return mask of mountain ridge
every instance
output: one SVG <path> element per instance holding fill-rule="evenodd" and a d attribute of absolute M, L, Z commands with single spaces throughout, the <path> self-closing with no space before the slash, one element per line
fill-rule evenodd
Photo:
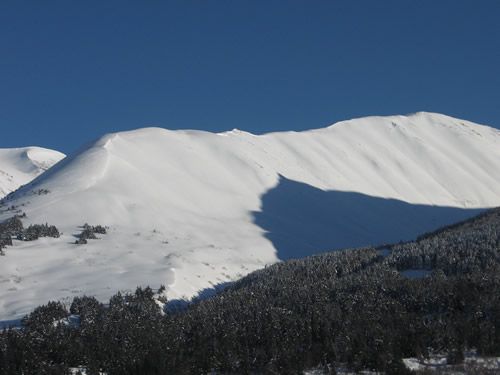
<path fill-rule="evenodd" d="M 288 257 L 280 245 L 301 237 L 296 253 L 306 255 L 312 251 L 306 244 L 321 243 L 316 253 L 341 247 L 411 239 L 425 231 L 463 219 L 481 209 L 500 205 L 500 130 L 443 115 L 421 113 L 410 116 L 373 117 L 351 120 L 328 127 L 300 132 L 279 132 L 256 135 L 237 130 L 222 133 L 154 128 L 108 134 L 86 146 L 1 202 L 0 221 L 13 214 L 4 210 L 13 204 L 26 213 L 25 224 L 48 223 L 57 226 L 63 234 L 60 239 L 44 239 L 31 243 L 16 242 L 0 264 L 1 282 L 9 283 L 14 290 L 1 292 L 0 315 L 14 316 L 24 313 L 38 302 L 85 292 L 106 300 L 113 291 L 143 285 L 166 285 L 169 298 L 191 297 L 200 290 L 241 277 L 249 272 Z M 108 234 L 81 246 L 73 245 L 83 223 L 109 226 Z M 407 216 L 402 221 L 409 227 L 401 237 L 389 230 L 397 221 L 390 213 Z M 320 241 L 314 241 L 315 227 L 322 228 Z M 299 206 L 318 207 L 319 216 Z M 345 230 L 328 231 L 332 222 Z M 285 226 L 290 219 L 303 225 Z M 32 194 L 38 190 L 48 191 L 43 195 Z"/>

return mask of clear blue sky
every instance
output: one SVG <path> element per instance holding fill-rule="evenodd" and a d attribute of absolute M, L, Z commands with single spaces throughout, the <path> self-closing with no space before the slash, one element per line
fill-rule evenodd
<path fill-rule="evenodd" d="M 83 144 L 109 132 L 154 125 L 173 129 L 189 128 L 219 131 L 237 128 L 257 133 L 280 130 L 298 130 L 321 127 L 340 120 L 369 115 L 402 114 L 424 110 L 438 112 L 500 127 L 500 1 L 496 0 L 369 0 L 365 1 L 349 0 L 277 0 L 79 1 L 35 1 L 0 1 L 0 147 L 39 145 L 70 153 Z"/>

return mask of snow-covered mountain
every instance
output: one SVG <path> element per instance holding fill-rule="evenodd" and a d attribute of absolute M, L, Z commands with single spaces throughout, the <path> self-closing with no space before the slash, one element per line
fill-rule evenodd
<path fill-rule="evenodd" d="M 358 246 L 410 239 L 421 233 L 475 214 L 481 209 L 500 205 L 500 130 L 437 114 L 418 113 L 410 116 L 371 117 L 341 122 L 326 128 L 300 132 L 285 132 L 256 135 L 237 130 L 217 134 L 200 131 L 173 131 L 157 128 L 148 128 L 106 135 L 77 154 L 67 158 L 4 201 L 0 221 L 13 213 L 6 208 L 17 205 L 28 215 L 24 223 L 48 223 L 56 225 L 63 233 L 61 238 L 15 243 L 0 260 L 0 318 L 19 316 L 45 301 L 86 293 L 105 299 L 118 290 L 131 289 L 138 285 L 166 285 L 169 298 L 192 296 L 202 289 L 229 281 L 278 260 L 348 246 Z M 85 245 L 74 245 L 75 237 L 85 222 L 109 226 L 108 234 Z"/>
<path fill-rule="evenodd" d="M 58 151 L 37 147 L 25 147 L 21 148 L 0 149 L 0 198 L 2 198 L 19 187 L 29 182 L 66 156 Z"/>

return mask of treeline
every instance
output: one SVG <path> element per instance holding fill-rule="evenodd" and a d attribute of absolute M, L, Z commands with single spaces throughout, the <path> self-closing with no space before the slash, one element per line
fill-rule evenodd
<path fill-rule="evenodd" d="M 60 235 L 59 231 L 55 226 L 46 224 L 33 224 L 24 229 L 24 227 L 20 217 L 26 217 L 25 216 L 15 216 L 7 220 L 0 224 L 0 254 L 3 254 L 3 248 L 13 245 L 12 238 L 15 238 L 22 241 L 32 241 L 42 237 L 51 237 L 58 238 Z"/>
<path fill-rule="evenodd" d="M 447 352 L 449 363 L 460 363 L 465 349 L 475 348 L 480 355 L 500 355 L 500 214 L 500 209 L 494 209 L 476 218 L 410 242 L 386 247 L 385 252 L 374 248 L 341 251 L 280 263 L 248 275 L 212 298 L 194 303 L 182 312 L 164 313 L 152 289 L 137 289 L 135 293 L 113 295 L 107 307 L 91 297 L 76 297 L 68 312 L 61 303 L 53 302 L 38 308 L 23 320 L 24 329 L 5 331 L 0 337 L 0 372 L 6 374 L 65 374 L 70 367 L 84 366 L 89 374 L 143 374 L 268 373 L 295 374 L 319 365 L 327 372 L 334 373 L 334 364 L 342 364 L 354 370 L 371 369 L 391 374 L 408 373 L 402 362 L 405 357 L 426 357 L 432 352 Z M 432 270 L 430 277 L 406 278 L 401 270 Z"/>

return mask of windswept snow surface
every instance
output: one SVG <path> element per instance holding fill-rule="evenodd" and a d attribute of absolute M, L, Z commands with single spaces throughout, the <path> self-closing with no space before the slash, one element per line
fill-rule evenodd
<path fill-rule="evenodd" d="M 66 159 L 4 201 L 0 220 L 9 217 L 8 206 L 17 205 L 27 214 L 25 224 L 46 222 L 56 225 L 63 233 L 61 238 L 15 243 L 0 260 L 0 319 L 12 319 L 51 299 L 70 298 L 74 295 L 89 294 L 104 300 L 118 290 L 132 289 L 139 285 L 166 286 L 169 298 L 189 297 L 206 288 L 232 280 L 279 260 L 275 246 L 256 218 L 300 221 L 300 210 L 294 211 L 299 217 L 280 216 L 280 210 L 267 214 L 262 199 L 285 180 L 322 192 L 355 193 L 366 200 L 375 199 L 392 207 L 396 204 L 452 207 L 457 212 L 500 205 L 500 130 L 437 114 L 418 113 L 410 116 L 373 117 L 341 122 L 327 128 L 300 132 L 285 132 L 256 135 L 237 130 L 216 134 L 200 131 L 173 131 L 157 128 L 148 128 L 107 135 L 77 154 Z M 443 224 L 421 214 L 403 218 L 393 217 L 383 204 L 369 206 L 365 216 L 361 206 L 352 212 L 344 205 L 336 212 L 335 202 L 327 208 L 334 216 L 322 215 L 319 219 L 328 222 L 316 223 L 313 216 L 304 221 L 308 236 L 314 235 L 314 225 L 331 226 L 333 234 L 323 251 L 350 244 L 388 243 L 399 239 L 397 231 L 380 230 L 381 224 L 403 222 L 412 228 L 405 236 L 414 236 Z M 74 245 L 75 236 L 85 222 L 109 226 L 108 233 L 84 245 Z M 300 191 L 289 200 L 290 207 L 296 203 L 307 204 L 307 194 L 302 200 Z M 42 195 L 32 193 L 45 188 L 51 193 Z M 295 225 L 295 236 L 301 236 L 300 226 Z M 461 217 L 449 216 L 446 220 L 455 220 Z"/>
<path fill-rule="evenodd" d="M 21 186 L 29 182 L 49 168 L 65 157 L 65 155 L 57 151 L 38 147 L 26 147 L 22 148 L 0 149 L 0 199 L 19 188 Z"/>

